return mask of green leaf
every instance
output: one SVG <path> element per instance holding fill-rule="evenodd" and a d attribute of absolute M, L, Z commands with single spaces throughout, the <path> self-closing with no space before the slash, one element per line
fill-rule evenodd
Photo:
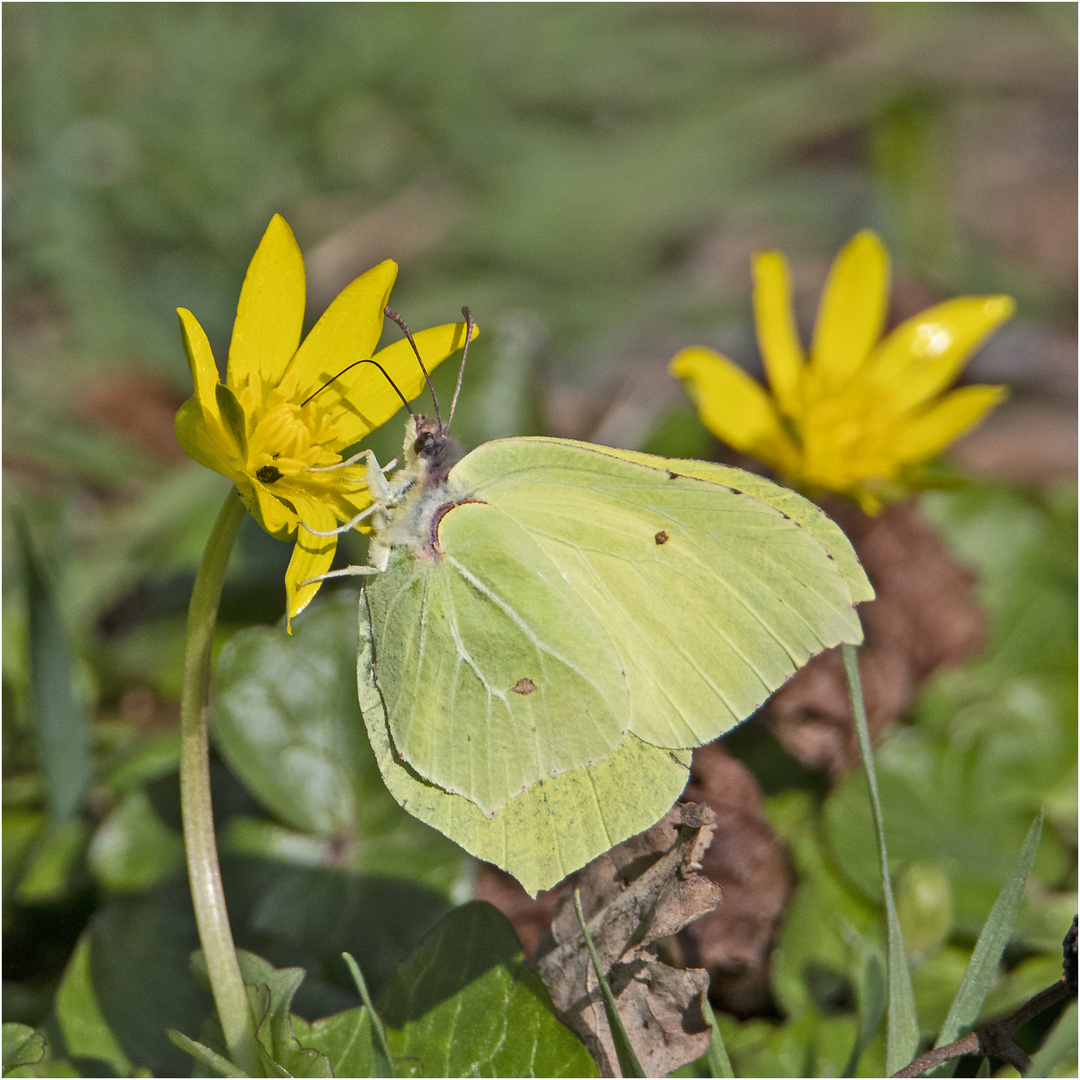
<path fill-rule="evenodd" d="M 190 894 L 186 882 L 177 882 L 133 898 L 116 899 L 100 910 L 80 939 L 57 991 L 56 1020 L 67 1057 L 93 1057 L 109 1062 L 119 1075 L 127 1075 L 132 1067 L 148 1068 L 157 1076 L 179 1075 L 190 1067 L 189 1058 L 169 1041 L 165 1029 L 195 1030 L 213 1005 L 210 996 L 189 973 L 189 955 L 198 944 L 191 912 Z"/>
<path fill-rule="evenodd" d="M 970 962 L 934 1046 L 943 1046 L 970 1030 L 980 1012 L 997 974 L 999 962 L 1013 931 L 1042 831 L 1044 816 L 1040 813 L 1032 824 L 1014 869 L 989 915 L 972 954 Z"/>
<path fill-rule="evenodd" d="M 871 1042 L 877 1034 L 886 1011 L 886 988 L 885 965 L 879 950 L 872 945 L 862 947 L 862 962 L 857 974 L 855 987 L 858 1004 L 858 1026 L 851 1054 L 842 1075 L 846 1077 L 856 1076 L 860 1060 Z"/>
<path fill-rule="evenodd" d="M 788 905 L 771 960 L 772 984 L 779 1008 L 793 1019 L 810 1010 L 827 1010 L 834 1007 L 836 998 L 850 998 L 850 983 L 858 980 L 866 940 L 876 940 L 880 932 L 879 911 L 842 879 L 824 847 L 815 821 L 813 800 L 808 792 L 791 791 L 769 798 L 766 803 L 772 825 L 790 849 L 800 885 Z"/>
<path fill-rule="evenodd" d="M 933 953 L 944 944 L 952 932 L 954 907 L 952 889 L 947 873 L 938 863 L 922 859 L 905 867 L 898 879 L 895 892 L 897 913 L 907 949 L 917 960 Z"/>
<path fill-rule="evenodd" d="M 596 1066 L 577 1037 L 557 1020 L 542 982 L 525 966 L 520 944 L 508 921 L 487 903 L 473 902 L 450 912 L 399 970 L 378 1001 L 395 1060 L 409 1066 L 408 1076 L 597 1076 Z"/>
<path fill-rule="evenodd" d="M 1067 1006 L 1037 1052 L 1032 1057 L 1032 1066 L 1028 1075 L 1034 1077 L 1062 1077 L 1075 1076 L 1077 1072 L 1077 1002 L 1072 1000 Z"/>
<path fill-rule="evenodd" d="M 902 935 L 891 886 L 882 815 L 857 661 L 857 649 L 845 644 L 841 649 L 855 715 L 855 727 L 861 756 L 866 772 L 870 802 L 878 848 L 882 891 L 885 903 L 888 957 L 887 966 L 887 1069 L 890 1074 L 896 1072 L 913 1059 L 917 1051 L 920 1036 L 913 990 Z"/>
<path fill-rule="evenodd" d="M 13 896 L 13 892 L 32 858 L 35 850 L 35 840 L 48 826 L 48 817 L 44 812 L 30 809 L 3 809 L 2 820 L 2 836 L 3 895 L 6 903 Z"/>
<path fill-rule="evenodd" d="M 261 957 L 239 949 L 238 958 L 250 1003 L 257 1020 L 257 1034 L 263 1059 L 264 1075 L 377 1077 L 395 1075 L 380 1059 L 377 1047 L 378 1037 L 372 1023 L 372 1012 L 365 1006 L 350 1009 L 310 1022 L 292 1011 L 292 1003 L 306 975 L 301 968 L 276 968 Z M 219 1056 L 215 1051 L 183 1036 L 173 1036 L 173 1040 L 194 1055 L 208 1061 Z M 208 979 L 201 950 L 193 956 L 193 968 L 203 982 Z M 220 1028 L 214 1017 L 209 1024 L 210 1041 L 221 1042 Z"/>
<path fill-rule="evenodd" d="M 29 843 L 16 895 L 21 903 L 42 903 L 55 901 L 69 892 L 82 871 L 82 862 L 90 835 L 90 823 L 78 818 L 60 822 L 50 822 L 37 832 Z"/>
<path fill-rule="evenodd" d="M 779 1024 L 772 1021 L 752 1019 L 738 1023 L 725 1016 L 720 1016 L 720 1022 L 725 1031 L 725 1043 L 733 1064 L 735 1075 L 742 1077 L 805 1077 L 840 1076 L 856 1033 L 856 1021 L 851 1016 L 825 1016 L 813 1009 L 796 1020 Z"/>
<path fill-rule="evenodd" d="M 297 621 L 290 636 L 279 626 L 254 628 L 235 635 L 223 648 L 216 667 L 212 722 L 215 741 L 252 795 L 292 829 L 332 839 L 335 861 L 372 874 L 401 875 L 449 892 L 462 874 L 463 859 L 459 850 L 446 839 L 400 810 L 381 782 L 356 699 L 357 595 L 352 591 L 324 597 Z"/>
<path fill-rule="evenodd" d="M 369 983 L 377 991 L 451 906 L 445 897 L 404 878 L 375 878 L 325 866 L 309 867 L 259 861 L 228 859 L 223 870 L 226 881 L 234 882 L 229 891 L 230 913 L 238 932 L 260 935 L 253 940 L 288 943 L 288 954 L 273 954 L 276 961 L 302 962 L 309 972 L 343 988 L 351 988 L 351 979 L 340 954 L 349 950 L 362 965 Z M 348 993 L 346 1002 L 335 1007 L 355 1004 L 355 996 Z M 310 977 L 300 993 L 304 998 L 312 981 Z M 318 1015 L 305 1004 L 304 1015 Z M 415 857 L 407 847 L 403 858 Z"/>
<path fill-rule="evenodd" d="M 150 887 L 184 869 L 184 849 L 182 836 L 165 825 L 155 811 L 149 798 L 143 790 L 136 790 L 117 804 L 93 836 L 88 854 L 91 870 L 105 887 L 115 892 L 137 892 Z"/>
<path fill-rule="evenodd" d="M 92 1058 L 107 1062 L 118 1076 L 128 1075 L 132 1068 L 132 1064 L 110 1027 L 99 1001 L 92 977 L 92 946 L 90 934 L 84 934 L 80 939 L 69 961 L 56 997 L 56 1017 L 69 1056 Z"/>
<path fill-rule="evenodd" d="M 251 1007 L 256 1020 L 258 1041 L 270 1060 L 283 1071 L 283 1075 L 299 1077 L 332 1077 L 334 1072 L 327 1057 L 316 1048 L 304 1045 L 297 1035 L 291 1010 L 292 1001 L 306 974 L 301 968 L 276 968 L 262 958 L 244 950 L 238 950 L 237 956 Z"/>
<path fill-rule="evenodd" d="M 262 804 L 295 829 L 327 835 L 351 836 L 359 824 L 359 807 L 367 758 L 361 722 L 340 657 L 355 655 L 355 627 L 343 616 L 350 602 L 335 596 L 298 622 L 291 637 L 280 627 L 258 627 L 236 634 L 223 648 L 216 665 L 212 728 L 216 742 L 239 777 Z"/>
<path fill-rule="evenodd" d="M 366 1007 L 358 1007 L 326 1017 L 310 1023 L 295 1015 L 293 1019 L 294 1032 L 300 1044 L 318 1050 L 331 1063 L 334 1075 L 340 1077 L 392 1077 L 396 1075 L 392 1067 L 388 1067 L 379 1054 L 376 1027 L 372 1014 Z"/>
<path fill-rule="evenodd" d="M 2 1029 L 2 1075 L 6 1077 L 14 1070 L 25 1067 L 32 1067 L 43 1061 L 45 1054 L 45 1040 L 43 1035 L 27 1025 L 19 1023 L 4 1023 Z"/>

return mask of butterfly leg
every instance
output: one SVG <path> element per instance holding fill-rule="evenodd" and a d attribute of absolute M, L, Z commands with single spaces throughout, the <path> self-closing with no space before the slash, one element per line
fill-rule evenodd
<path fill-rule="evenodd" d="M 301 522 L 302 527 L 311 534 L 326 537 L 338 535 L 351 530 L 381 507 L 393 502 L 393 492 L 384 474 L 396 465 L 397 458 L 384 467 L 380 466 L 372 450 L 365 450 L 344 462 L 324 468 L 312 468 L 307 471 L 325 471 L 342 467 L 366 457 L 367 465 L 366 483 L 375 500 L 372 505 L 366 508 L 349 521 L 330 530 L 317 530 Z"/>
<path fill-rule="evenodd" d="M 319 467 L 311 466 L 305 467 L 304 471 L 311 472 L 328 472 L 351 466 L 363 459 L 368 458 L 369 476 L 365 479 L 370 479 L 370 471 L 373 461 L 375 466 L 383 475 L 396 467 L 399 462 L 399 458 L 394 458 L 385 466 L 379 467 L 372 451 L 364 450 L 345 460 L 332 465 Z"/>
<path fill-rule="evenodd" d="M 300 521 L 301 527 L 311 534 L 316 536 L 327 537 L 339 535 L 349 531 L 361 522 L 370 516 L 380 507 L 381 503 L 373 503 L 348 521 L 330 530 L 317 530 Z"/>
<path fill-rule="evenodd" d="M 380 573 L 380 569 L 374 566 L 351 566 L 332 571 L 301 581 L 299 587 L 303 587 L 307 585 L 333 578 L 349 576 L 365 576 Z"/>

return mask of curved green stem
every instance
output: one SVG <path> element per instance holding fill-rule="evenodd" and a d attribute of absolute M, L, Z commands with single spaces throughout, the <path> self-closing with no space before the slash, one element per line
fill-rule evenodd
<path fill-rule="evenodd" d="M 244 509 L 236 491 L 232 489 L 215 523 L 196 577 L 190 604 L 181 703 L 181 749 L 180 778 L 184 841 L 191 891 L 199 936 L 207 966 L 212 992 L 232 1062 L 252 1076 L 262 1075 L 253 1021 L 237 960 L 222 888 L 211 805 L 207 715 L 213 638 L 225 573 Z"/>

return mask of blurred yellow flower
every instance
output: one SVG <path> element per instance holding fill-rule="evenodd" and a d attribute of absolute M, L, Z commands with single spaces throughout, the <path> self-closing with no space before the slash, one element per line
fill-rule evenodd
<path fill-rule="evenodd" d="M 963 297 L 945 301 L 904 322 L 882 340 L 889 288 L 889 257 L 880 239 L 871 231 L 861 231 L 842 249 L 832 266 L 818 312 L 809 359 L 805 355 L 795 328 L 787 263 L 779 252 L 760 253 L 754 257 L 754 306 L 757 335 L 771 394 L 730 360 L 704 347 L 687 347 L 672 360 L 669 371 L 682 380 L 706 427 L 730 446 L 760 459 L 793 485 L 811 493 L 836 492 L 855 498 L 866 513 L 878 513 L 884 501 L 899 498 L 928 482 L 921 466 L 979 421 L 1007 392 L 1001 386 L 970 386 L 944 393 L 976 349 L 1013 312 L 1014 304 L 1007 296 Z"/>
<path fill-rule="evenodd" d="M 300 526 L 301 521 L 312 529 L 327 532 L 371 505 L 363 463 L 340 466 L 344 452 L 386 421 L 403 405 L 396 389 L 409 401 L 422 391 L 426 381 L 409 344 L 403 339 L 372 355 L 383 328 L 384 310 L 398 267 L 388 259 L 352 282 L 332 303 L 301 344 L 305 302 L 305 276 L 302 256 L 288 223 L 275 214 L 254 256 L 243 283 L 223 383 L 204 331 L 189 310 L 178 309 L 182 336 L 196 392 L 178 411 L 175 427 L 180 446 L 195 460 L 233 480 L 245 505 L 263 528 L 279 539 L 297 539 L 286 577 L 288 618 L 297 615 L 317 592 L 320 582 L 300 584 L 329 570 L 338 537 L 317 536 Z M 456 322 L 413 335 L 429 371 L 464 344 L 465 324 Z M 372 358 L 383 368 L 356 361 Z"/>

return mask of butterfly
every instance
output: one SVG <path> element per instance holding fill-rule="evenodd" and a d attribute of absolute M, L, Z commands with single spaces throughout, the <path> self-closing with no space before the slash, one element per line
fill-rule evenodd
<path fill-rule="evenodd" d="M 368 481 L 372 495 L 370 564 L 361 598 L 358 679 L 361 708 L 384 780 L 401 805 L 473 853 L 514 873 L 529 892 L 549 887 L 585 862 L 660 819 L 687 781 L 691 751 L 738 725 L 816 652 L 863 638 L 855 605 L 874 594 L 847 539 L 818 506 L 754 474 L 710 462 L 680 460 L 551 437 L 495 439 L 466 454 L 439 418 L 409 417 L 401 466 L 388 477 L 369 456 Z"/>

